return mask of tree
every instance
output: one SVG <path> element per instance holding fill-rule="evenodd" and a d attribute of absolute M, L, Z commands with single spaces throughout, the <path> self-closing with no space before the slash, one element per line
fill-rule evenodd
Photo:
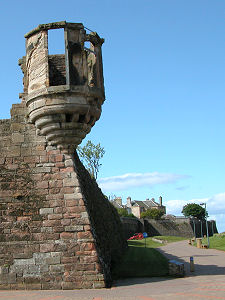
<path fill-rule="evenodd" d="M 206 215 L 205 209 L 201 206 L 195 203 L 190 203 L 186 205 L 185 205 L 182 210 L 182 214 L 183 213 L 185 217 L 195 217 L 199 219 L 204 219 Z"/>
<path fill-rule="evenodd" d="M 99 171 L 99 169 L 102 164 L 99 162 L 105 153 L 105 151 L 103 147 L 102 148 L 99 142 L 97 145 L 94 145 L 89 139 L 86 144 L 83 147 L 79 146 L 77 148 L 78 153 L 80 158 L 82 162 L 85 166 L 89 173 L 90 173 L 91 177 L 97 179 L 97 175 Z"/>
<path fill-rule="evenodd" d="M 120 217 L 131 217 L 135 218 L 135 216 L 131 213 L 130 215 L 128 212 L 125 208 L 117 208 L 117 211 Z"/>
<path fill-rule="evenodd" d="M 161 210 L 159 210 L 155 208 L 151 209 L 148 209 L 144 212 L 141 213 L 141 218 L 148 218 L 157 220 L 161 219 L 161 218 L 164 214 L 165 213 Z"/>

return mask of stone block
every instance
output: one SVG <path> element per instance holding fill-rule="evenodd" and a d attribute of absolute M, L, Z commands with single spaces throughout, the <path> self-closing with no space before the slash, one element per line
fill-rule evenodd
<path fill-rule="evenodd" d="M 65 160 L 65 165 L 66 167 L 70 167 L 74 166 L 74 163 L 72 159 L 69 159 Z"/>
<path fill-rule="evenodd" d="M 48 181 L 40 181 L 42 182 L 37 182 L 36 187 L 39 189 L 47 189 L 48 187 Z"/>
<path fill-rule="evenodd" d="M 41 233 L 52 233 L 53 232 L 53 228 L 51 227 L 42 227 L 41 229 Z"/>
<path fill-rule="evenodd" d="M 0 274 L 0 284 L 11 284 L 16 283 L 16 274 L 14 273 L 10 273 L 8 274 Z"/>
<path fill-rule="evenodd" d="M 34 258 L 31 258 L 27 259 L 14 259 L 14 265 L 17 266 L 22 266 L 26 265 L 25 266 L 29 265 L 33 265 L 35 264 L 35 260 Z"/>
<path fill-rule="evenodd" d="M 48 283 L 50 282 L 44 282 L 46 283 L 42 283 L 42 289 L 45 290 L 60 290 L 62 289 L 61 282 L 54 282 Z"/>
<path fill-rule="evenodd" d="M 75 226 L 65 226 L 65 231 L 68 232 L 72 232 L 83 231 L 84 227 L 83 229 L 83 226 L 79 225 Z"/>
<path fill-rule="evenodd" d="M 33 256 L 34 260 L 35 258 L 35 262 L 36 266 L 38 264 L 42 264 L 45 259 L 51 256 L 51 254 L 49 253 L 34 253 Z"/>
<path fill-rule="evenodd" d="M 67 200 L 65 201 L 66 207 L 70 207 L 79 205 L 79 200 L 78 200 L 72 199 L 74 200 Z"/>
<path fill-rule="evenodd" d="M 55 250 L 55 245 L 53 244 L 49 244 L 45 243 L 47 244 L 40 244 L 40 252 L 51 252 Z"/>
<path fill-rule="evenodd" d="M 62 289 L 64 290 L 68 290 L 81 289 L 82 287 L 82 282 L 78 282 L 76 281 L 74 282 L 62 282 Z"/>
<path fill-rule="evenodd" d="M 49 272 L 49 267 L 46 263 L 45 265 L 40 265 L 39 269 L 40 267 L 40 275 L 41 273 L 45 273 Z"/>
<path fill-rule="evenodd" d="M 13 133 L 12 134 L 12 142 L 15 144 L 19 144 L 24 142 L 24 134 L 18 133 L 19 132 L 15 132 Z"/>
<path fill-rule="evenodd" d="M 183 277 L 185 273 L 184 268 L 184 263 L 179 262 L 175 260 L 169 260 L 169 275 L 177 277 Z"/>
<path fill-rule="evenodd" d="M 21 150 L 20 146 L 10 146 L 12 147 L 8 148 L 8 150 L 6 154 L 7 157 L 16 157 L 20 156 L 21 152 Z"/>
<path fill-rule="evenodd" d="M 84 241 L 89 240 L 93 240 L 93 237 L 91 232 L 89 231 L 85 232 L 78 232 L 77 235 L 78 240 L 86 240 Z"/>
<path fill-rule="evenodd" d="M 9 267 L 3 266 L 1 266 L 0 269 L 0 275 L 4 274 L 8 274 L 9 272 Z"/>
<path fill-rule="evenodd" d="M 37 265 L 29 265 L 28 268 L 27 272 L 24 274 L 24 277 L 26 277 L 26 274 L 32 275 L 32 277 L 35 277 L 40 274 L 40 267 Z"/>
<path fill-rule="evenodd" d="M 74 178 L 67 178 L 63 179 L 63 186 L 66 187 L 73 187 L 79 185 L 78 179 Z"/>
<path fill-rule="evenodd" d="M 53 214 L 54 210 L 53 208 L 41 208 L 39 211 L 41 215 L 48 214 Z"/>
<path fill-rule="evenodd" d="M 66 224 L 67 226 L 71 224 L 71 219 L 65 219 L 65 218 L 61 220 L 61 224 L 65 226 Z"/>
<path fill-rule="evenodd" d="M 75 201 L 75 197 L 76 198 L 74 193 L 70 193 L 72 194 L 65 194 L 64 197 L 65 200 L 69 200 L 74 199 Z"/>
<path fill-rule="evenodd" d="M 46 264 L 51 265 L 60 264 L 61 260 L 60 256 L 54 256 L 56 257 L 52 257 L 46 258 Z"/>
<path fill-rule="evenodd" d="M 106 286 L 105 282 L 104 281 L 104 280 L 100 281 L 94 281 L 93 283 L 93 287 L 97 289 L 101 288 L 105 288 Z"/>
<path fill-rule="evenodd" d="M 64 265 L 58 264 L 54 265 L 50 265 L 49 268 L 50 273 L 63 273 L 64 271 Z"/>
<path fill-rule="evenodd" d="M 81 263 L 76 265 L 76 270 L 79 271 L 94 271 L 95 269 L 95 264 L 89 264 L 91 263 L 87 264 L 88 263 L 82 264 Z"/>
<path fill-rule="evenodd" d="M 56 219 L 52 219 L 54 220 L 44 220 L 43 222 L 43 226 L 52 227 L 56 226 L 60 226 L 61 224 L 60 220 Z"/>
<path fill-rule="evenodd" d="M 75 238 L 74 233 L 68 232 L 64 232 L 60 233 L 60 238 L 63 239 L 74 239 Z"/>

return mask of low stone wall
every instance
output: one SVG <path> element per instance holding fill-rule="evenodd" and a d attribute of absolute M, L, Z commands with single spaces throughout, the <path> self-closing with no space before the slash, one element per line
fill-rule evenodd
<path fill-rule="evenodd" d="M 184 267 L 184 263 L 179 262 L 175 260 L 169 260 L 169 274 L 170 276 L 179 277 L 184 277 L 185 273 Z"/>
<path fill-rule="evenodd" d="M 123 225 L 123 229 L 126 239 L 127 239 L 136 233 L 143 232 L 144 232 L 144 225 L 142 221 L 136 218 L 121 217 L 121 220 Z"/>
<path fill-rule="evenodd" d="M 191 226 L 189 222 L 177 223 L 171 220 L 159 220 L 145 219 L 144 222 L 145 230 L 148 234 L 150 236 L 165 235 L 172 236 L 191 237 L 193 236 L 193 231 Z"/>
<path fill-rule="evenodd" d="M 121 219 L 126 238 L 128 238 L 135 233 L 140 232 L 147 232 L 149 236 L 158 236 L 162 235 L 175 236 L 185 237 L 190 238 L 194 236 L 199 237 L 203 236 L 207 234 L 206 229 L 206 222 L 194 219 L 184 218 L 176 218 L 164 220 L 143 219 L 131 218 L 122 217 Z M 209 236 L 213 235 L 214 233 L 218 233 L 215 221 L 208 221 Z"/>

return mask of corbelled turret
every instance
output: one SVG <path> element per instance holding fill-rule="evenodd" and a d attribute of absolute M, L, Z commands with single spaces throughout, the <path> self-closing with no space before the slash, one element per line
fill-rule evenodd
<path fill-rule="evenodd" d="M 64 21 L 60 22 L 39 25 L 39 26 L 25 35 L 26 41 L 26 55 L 18 62 L 24 74 L 24 92 L 20 97 L 25 101 L 28 108 L 28 120 L 36 126 L 37 130 L 37 134 L 46 136 L 49 145 L 56 145 L 60 148 L 76 148 L 90 131 L 95 122 L 100 118 L 101 112 L 101 107 L 105 99 L 102 64 L 101 47 L 104 41 L 94 32 L 87 34 L 83 24 L 79 23 L 68 23 Z M 48 50 L 48 30 L 58 29 L 64 27 L 65 50 L 65 54 L 61 55 L 49 55 Z M 86 41 L 90 42 L 90 48 L 85 47 Z"/>

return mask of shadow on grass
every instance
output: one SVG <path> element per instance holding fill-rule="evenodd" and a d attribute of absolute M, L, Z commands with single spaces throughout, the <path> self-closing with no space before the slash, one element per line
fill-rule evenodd
<path fill-rule="evenodd" d="M 143 245 L 144 245 L 142 241 L 136 240 L 134 241 L 130 240 L 129 242 L 129 246 L 133 246 L 137 247 L 138 246 L 143 247 Z"/>
<path fill-rule="evenodd" d="M 135 277 L 149 277 L 168 276 L 168 261 L 161 253 L 156 250 L 152 248 L 146 248 L 138 246 L 130 245 L 127 250 L 120 263 L 115 266 L 112 272 L 113 278 L 114 279 L 128 278 Z M 137 245 L 137 241 L 134 243 Z"/>

